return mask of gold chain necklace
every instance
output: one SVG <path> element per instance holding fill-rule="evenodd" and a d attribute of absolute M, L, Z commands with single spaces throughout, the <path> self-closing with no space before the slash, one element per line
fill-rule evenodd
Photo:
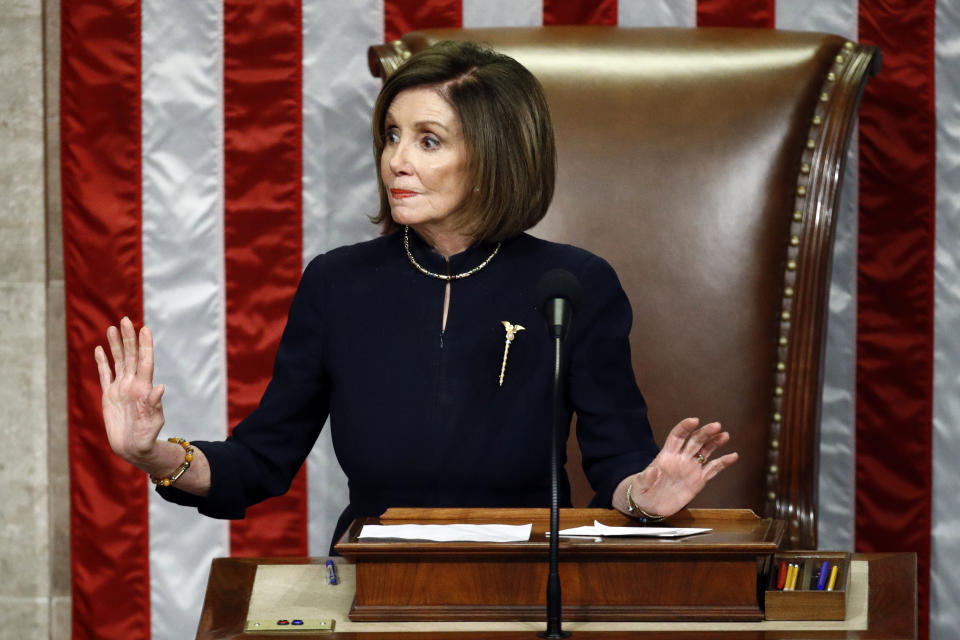
<path fill-rule="evenodd" d="M 406 224 L 404 227 L 404 249 L 409 260 L 416 269 L 423 274 L 433 278 L 446 281 L 450 281 L 465 278 L 476 273 L 485 267 L 497 254 L 502 244 L 498 242 L 492 253 L 481 263 L 477 266 L 467 271 L 458 274 L 448 275 L 440 274 L 432 272 L 426 269 L 417 262 L 410 250 L 409 241 L 409 228 Z"/>

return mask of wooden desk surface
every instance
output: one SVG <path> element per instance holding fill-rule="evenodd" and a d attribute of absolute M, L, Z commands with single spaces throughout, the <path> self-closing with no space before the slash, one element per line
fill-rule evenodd
<path fill-rule="evenodd" d="M 828 639 L 853 638 L 883 640 L 915 639 L 917 626 L 916 585 L 916 558 L 914 554 L 900 553 L 896 554 L 856 554 L 853 559 L 869 561 L 868 629 L 860 631 L 718 631 L 714 632 L 690 631 L 623 632 L 579 631 L 572 637 L 584 640 L 617 640 L 631 638 L 668 638 L 675 640 L 746 638 L 750 640 L 797 639 Z M 204 605 L 196 638 L 200 640 L 253 639 L 276 639 L 278 634 L 244 634 L 244 625 L 257 566 L 261 564 L 302 564 L 320 562 L 324 559 L 294 558 L 266 559 L 220 558 L 213 561 Z M 369 640 L 383 640 L 389 636 L 382 633 L 334 632 L 310 634 L 297 634 L 296 638 L 317 638 Z M 461 639 L 467 634 L 463 632 L 434 633 L 425 631 L 402 633 L 403 640 L 448 640 Z M 503 640 L 532 639 L 538 637 L 533 632 L 470 632 L 470 637 Z"/>

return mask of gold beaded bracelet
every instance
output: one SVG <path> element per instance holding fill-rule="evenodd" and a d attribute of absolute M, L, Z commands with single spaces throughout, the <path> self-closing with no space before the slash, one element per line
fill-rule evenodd
<path fill-rule="evenodd" d="M 167 441 L 180 445 L 185 451 L 185 462 L 177 468 L 171 475 L 165 478 L 156 478 L 151 475 L 150 479 L 154 485 L 160 485 L 168 487 L 174 484 L 190 467 L 193 459 L 194 449 L 191 443 L 184 439 L 176 437 L 170 437 Z"/>
<path fill-rule="evenodd" d="M 630 515 L 635 516 L 639 515 L 644 522 L 658 522 L 666 518 L 666 516 L 650 514 L 637 505 L 632 498 L 632 489 L 633 483 L 632 480 L 628 483 L 626 494 L 627 504 L 627 509 Z"/>

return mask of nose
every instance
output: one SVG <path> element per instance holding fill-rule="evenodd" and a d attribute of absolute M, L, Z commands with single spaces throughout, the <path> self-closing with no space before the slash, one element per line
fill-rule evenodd
<path fill-rule="evenodd" d="M 384 155 L 386 158 L 389 169 L 395 175 L 402 175 L 411 173 L 411 167 L 408 157 L 408 146 L 401 140 L 392 145 L 388 145 L 384 150 Z"/>

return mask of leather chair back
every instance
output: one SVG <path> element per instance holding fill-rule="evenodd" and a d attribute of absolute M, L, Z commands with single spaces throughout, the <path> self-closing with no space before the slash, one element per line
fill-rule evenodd
<path fill-rule="evenodd" d="M 406 57 L 440 39 L 484 42 L 518 59 L 542 81 L 553 115 L 559 158 L 557 187 L 551 210 L 534 234 L 581 246 L 606 258 L 615 267 L 633 304 L 635 322 L 631 336 L 633 364 L 659 442 L 677 421 L 689 415 L 722 422 L 734 437 L 728 449 L 740 451 L 740 462 L 709 484 L 692 506 L 743 507 L 788 521 L 789 546 L 815 549 L 819 439 L 819 409 L 832 243 L 844 162 L 863 85 L 880 64 L 878 51 L 829 34 L 733 29 L 637 29 L 606 27 L 547 27 L 532 29 L 434 30 L 411 33 L 395 42 L 370 48 L 370 66 L 374 75 L 385 77 Z M 592 494 L 579 468 L 579 453 L 571 446 L 568 463 L 576 506 L 585 504 Z"/>

